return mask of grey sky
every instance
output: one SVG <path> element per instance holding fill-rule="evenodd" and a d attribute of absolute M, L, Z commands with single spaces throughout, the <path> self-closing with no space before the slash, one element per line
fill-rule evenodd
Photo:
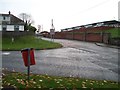
<path fill-rule="evenodd" d="M 17 16 L 21 13 L 26 13 L 31 14 L 35 22 L 34 24 L 37 28 L 37 25 L 43 25 L 43 30 L 48 31 L 50 30 L 51 26 L 51 19 L 55 20 L 54 21 L 54 25 L 56 29 L 56 31 L 61 31 L 59 30 L 65 28 L 69 27 L 82 25 L 97 22 L 109 20 L 114 20 L 112 19 L 118 20 L 118 4 L 119 0 L 0 0 L 0 13 L 8 13 L 8 11 L 11 11 L 11 13 Z"/>

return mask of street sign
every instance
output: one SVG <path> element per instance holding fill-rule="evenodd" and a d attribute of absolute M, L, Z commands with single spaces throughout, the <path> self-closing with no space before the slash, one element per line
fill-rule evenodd
<path fill-rule="evenodd" d="M 50 34 L 53 35 L 55 34 L 55 29 L 50 29 Z"/>

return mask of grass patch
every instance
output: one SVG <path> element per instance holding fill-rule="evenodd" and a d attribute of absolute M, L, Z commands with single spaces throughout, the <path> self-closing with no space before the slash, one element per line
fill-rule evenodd
<path fill-rule="evenodd" d="M 98 31 L 96 32 L 101 32 L 110 33 L 111 34 L 111 38 L 120 38 L 120 28 L 113 28 L 111 29 L 102 31 Z"/>
<path fill-rule="evenodd" d="M 112 29 L 104 31 L 107 33 L 111 33 L 111 38 L 117 38 L 115 37 L 120 38 L 120 29 L 118 28 L 114 28 Z"/>
<path fill-rule="evenodd" d="M 40 39 L 37 38 L 33 36 L 24 36 L 22 37 L 16 37 L 14 38 L 14 42 L 12 42 L 12 38 L 8 37 L 3 37 L 2 40 L 2 50 L 20 50 L 24 48 L 28 48 L 41 49 L 49 49 L 62 47 L 62 45 L 58 43 L 55 43 L 53 42 Z"/>
<path fill-rule="evenodd" d="M 0 36 L 0 51 L 2 48 L 2 38 Z"/>
<path fill-rule="evenodd" d="M 81 79 L 80 78 L 64 77 L 51 76 L 45 75 L 38 75 L 32 74 L 30 75 L 30 79 L 29 84 L 27 80 L 26 81 L 27 76 L 26 78 L 27 75 L 22 73 L 15 73 L 17 72 L 12 73 L 10 72 L 8 73 L 5 72 L 1 74 L 3 75 L 2 82 L 3 80 L 2 86 L 4 87 L 8 86 L 12 86 L 13 87 L 18 89 L 16 90 L 24 90 L 24 88 L 32 88 L 32 89 L 33 90 L 33 88 L 50 88 L 50 89 L 59 88 L 71 89 L 72 88 L 76 89 L 79 88 L 88 88 L 92 89 L 97 88 L 112 88 L 116 89 L 118 88 L 118 84 L 117 82 L 113 82 L 104 80 L 103 81 L 99 80 Z"/>

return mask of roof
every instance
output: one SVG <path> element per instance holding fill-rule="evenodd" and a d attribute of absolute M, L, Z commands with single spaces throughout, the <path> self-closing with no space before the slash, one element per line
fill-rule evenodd
<path fill-rule="evenodd" d="M 24 25 L 25 24 L 24 21 L 17 17 L 12 14 L 0 14 L 0 15 L 9 17 L 10 16 L 11 17 L 10 22 L 10 24 L 14 25 L 12 24 L 16 25 L 14 24 L 19 25 Z"/>
<path fill-rule="evenodd" d="M 5 16 L 9 16 L 9 14 L 1 14 L 0 12 L 0 15 Z"/>
<path fill-rule="evenodd" d="M 47 31 L 43 31 L 40 33 L 50 33 Z"/>
<path fill-rule="evenodd" d="M 24 21 L 17 17 L 11 14 L 11 24 L 24 24 Z"/>
<path fill-rule="evenodd" d="M 111 24 L 120 24 L 120 22 L 115 20 L 110 20 L 112 21 L 105 21 L 102 23 L 110 25 Z"/>
<path fill-rule="evenodd" d="M 107 25 L 118 24 L 120 25 L 120 21 L 113 20 L 107 21 L 106 21 L 93 23 L 84 25 L 72 27 L 63 29 L 60 30 L 65 30 L 77 28 L 88 26 L 94 26 L 98 24 L 103 23 L 103 25 Z"/>

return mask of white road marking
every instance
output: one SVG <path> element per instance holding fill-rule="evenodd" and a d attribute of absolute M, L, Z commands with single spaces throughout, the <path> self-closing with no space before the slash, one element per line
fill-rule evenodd
<path fill-rule="evenodd" d="M 9 52 L 4 52 L 1 54 L 5 55 L 9 55 L 11 53 Z"/>

